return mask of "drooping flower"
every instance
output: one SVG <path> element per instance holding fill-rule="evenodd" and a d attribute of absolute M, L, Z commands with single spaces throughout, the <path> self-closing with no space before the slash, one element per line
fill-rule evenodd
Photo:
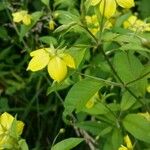
<path fill-rule="evenodd" d="M 121 7 L 129 9 L 130 8 L 134 6 L 135 4 L 134 5 L 134 0 L 91 0 L 91 3 L 89 3 L 93 6 L 98 5 L 99 3 L 100 12 L 102 15 L 103 13 L 105 17 L 108 18 L 112 17 L 115 13 L 116 11 L 117 5 L 121 6 Z"/>
<path fill-rule="evenodd" d="M 57 50 L 50 48 L 43 48 L 34 51 L 30 53 L 30 56 L 33 57 L 29 63 L 27 70 L 36 71 L 40 70 L 46 67 L 47 65 L 48 72 L 51 78 L 58 82 L 62 81 L 66 76 L 67 74 L 67 67 L 74 68 L 75 68 L 75 63 L 73 58 L 70 54 L 61 52 L 60 50 L 55 51 Z"/>
<path fill-rule="evenodd" d="M 23 24 L 27 25 L 31 24 L 31 15 L 29 15 L 27 11 L 23 10 L 19 11 L 14 13 L 12 13 L 13 19 L 13 21 L 17 23 L 22 22 L 23 22 Z"/>
<path fill-rule="evenodd" d="M 150 23 L 147 23 L 137 18 L 138 17 L 133 15 L 131 16 L 125 21 L 124 22 L 123 24 L 124 28 L 129 29 L 133 31 L 139 32 L 150 31 Z"/>
<path fill-rule="evenodd" d="M 122 145 L 120 146 L 118 150 L 133 150 L 133 146 L 131 141 L 128 135 L 127 134 L 124 138 L 124 142 L 126 146 Z"/>

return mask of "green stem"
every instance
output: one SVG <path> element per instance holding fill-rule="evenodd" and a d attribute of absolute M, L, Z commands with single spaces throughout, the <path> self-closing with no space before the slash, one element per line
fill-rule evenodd
<path fill-rule="evenodd" d="M 107 84 L 114 85 L 115 86 L 122 87 L 122 84 L 121 84 L 107 80 L 101 78 L 88 75 L 78 72 L 77 73 L 79 74 L 89 78 L 94 79 L 98 81 L 101 81 Z"/>

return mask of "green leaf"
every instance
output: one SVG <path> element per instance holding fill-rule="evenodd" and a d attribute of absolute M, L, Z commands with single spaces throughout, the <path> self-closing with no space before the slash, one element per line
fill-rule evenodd
<path fill-rule="evenodd" d="M 26 140 L 22 139 L 20 141 L 19 139 L 19 143 L 18 141 L 19 146 L 21 149 L 22 150 L 29 150 L 28 146 L 26 142 Z"/>
<path fill-rule="evenodd" d="M 112 136 L 112 146 L 114 150 L 117 150 L 119 148 L 123 141 L 123 136 L 122 138 L 121 130 L 119 128 L 115 128 L 113 131 Z"/>
<path fill-rule="evenodd" d="M 120 106 L 122 111 L 124 111 L 128 109 L 133 105 L 135 105 L 133 104 L 137 101 L 136 100 L 129 92 L 125 92 L 123 95 Z"/>
<path fill-rule="evenodd" d="M 113 104 L 115 103 L 108 104 L 99 103 L 95 104 L 92 108 L 87 108 L 84 106 L 82 110 L 82 111 L 92 115 L 103 115 L 109 113 L 110 113 L 110 109 L 112 111 L 119 111 L 119 107 L 118 104 Z M 107 106 L 108 107 L 105 106 L 106 104 Z"/>
<path fill-rule="evenodd" d="M 112 130 L 112 127 L 109 126 L 103 123 L 99 122 L 100 123 L 93 121 L 83 121 L 85 122 L 80 122 L 75 124 L 77 127 L 85 130 L 93 134 L 93 135 L 97 135 L 102 136 L 108 133 Z"/>
<path fill-rule="evenodd" d="M 132 12 L 128 12 L 128 13 L 123 14 L 125 15 L 119 15 L 121 16 L 116 18 L 115 27 L 120 27 L 123 23 L 125 21 L 129 18 L 129 16 L 133 15 L 130 13 Z"/>
<path fill-rule="evenodd" d="M 66 25 L 71 23 L 72 22 L 77 22 L 75 23 L 80 22 L 79 14 L 70 12 L 69 11 L 65 11 L 59 10 L 61 11 L 56 11 L 54 12 L 58 14 L 58 20 L 60 24 L 66 24 Z"/>
<path fill-rule="evenodd" d="M 138 58 L 131 52 L 117 52 L 114 57 L 114 66 L 117 73 L 120 77 L 124 83 L 127 83 L 137 79 L 138 78 L 143 74 L 144 67 Z M 133 88 L 136 90 L 137 94 L 143 96 L 145 93 L 147 79 L 146 78 L 142 78 L 144 79 L 138 81 L 138 80 L 135 82 L 134 83 L 132 87 Z"/>
<path fill-rule="evenodd" d="M 105 104 L 99 103 L 95 104 L 92 108 L 86 108 L 84 104 L 84 106 L 82 110 L 82 111 L 92 115 L 98 115 L 102 114 L 100 115 L 108 113 L 110 111 L 103 105 Z"/>
<path fill-rule="evenodd" d="M 49 44 L 57 45 L 58 44 L 56 39 L 54 37 L 50 36 L 43 36 L 39 38 L 40 41 L 46 44 L 51 45 Z"/>
<path fill-rule="evenodd" d="M 74 61 L 75 59 L 76 68 L 78 68 L 84 58 L 85 54 L 87 49 L 85 48 L 69 48 L 71 49 L 67 49 L 69 50 L 65 52 L 69 53 L 72 57 L 73 55 Z"/>
<path fill-rule="evenodd" d="M 58 82 L 55 82 L 49 87 L 47 91 L 47 95 L 48 95 L 53 92 L 56 91 L 62 90 L 68 87 L 74 83 L 69 79 L 68 78 L 62 82 L 56 83 Z"/>
<path fill-rule="evenodd" d="M 51 148 L 51 150 L 70 150 L 75 147 L 83 141 L 83 139 L 81 138 L 70 138 L 66 139 L 58 143 Z"/>
<path fill-rule="evenodd" d="M 76 109 L 77 111 L 81 111 L 84 107 L 86 104 L 89 99 L 90 101 L 90 97 L 91 99 L 101 87 L 105 85 L 99 81 L 92 79 L 87 78 L 85 79 L 84 79 L 75 84 L 70 90 L 67 95 L 65 99 L 64 105 L 65 109 L 64 112 L 64 116 L 65 116 L 71 113 Z"/>
<path fill-rule="evenodd" d="M 135 51 L 139 51 L 143 52 L 144 51 L 150 53 L 150 50 L 148 48 L 141 46 L 143 45 L 139 45 L 136 43 L 132 44 L 134 43 L 130 43 L 122 45 L 119 49 L 124 51 L 127 50 L 127 51 L 130 50 Z"/>
<path fill-rule="evenodd" d="M 48 7 L 49 7 L 49 0 L 42 0 L 40 1 L 44 4 Z"/>
<path fill-rule="evenodd" d="M 92 133 L 95 135 L 98 135 L 101 131 L 103 128 L 102 127 L 102 123 L 100 123 L 93 121 L 83 121 L 85 122 L 80 122 L 75 124 L 77 127 L 83 129 Z"/>
<path fill-rule="evenodd" d="M 139 114 L 130 114 L 126 116 L 123 120 L 123 125 L 128 132 L 130 133 L 136 138 L 140 140 L 145 142 L 150 143 L 150 121 L 149 121 L 141 115 Z"/>

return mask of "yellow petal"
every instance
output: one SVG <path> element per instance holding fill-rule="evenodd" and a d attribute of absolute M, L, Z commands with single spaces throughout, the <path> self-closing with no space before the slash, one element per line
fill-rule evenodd
<path fill-rule="evenodd" d="M 50 52 L 52 50 L 49 48 L 42 48 L 31 52 L 30 55 L 31 57 L 35 56 L 42 55 L 46 52 Z"/>
<path fill-rule="evenodd" d="M 14 12 L 16 13 L 12 13 L 13 19 L 13 21 L 19 23 L 17 22 L 21 22 L 23 18 L 22 13 L 18 12 Z"/>
<path fill-rule="evenodd" d="M 52 59 L 51 59 L 48 65 L 48 72 L 52 79 L 56 80 L 58 82 L 62 81 L 66 76 L 67 74 L 67 67 L 65 63 L 62 59 L 57 56 L 56 56 Z"/>
<path fill-rule="evenodd" d="M 72 56 L 68 54 L 64 54 L 62 57 L 62 58 L 68 67 L 73 68 L 75 68 L 75 64 L 74 60 Z"/>
<path fill-rule="evenodd" d="M 24 125 L 25 124 L 21 121 L 17 121 L 17 131 L 18 135 L 21 135 L 23 131 Z"/>
<path fill-rule="evenodd" d="M 90 16 L 85 16 L 85 19 L 87 24 L 91 24 L 92 22 L 92 17 Z"/>
<path fill-rule="evenodd" d="M 98 33 L 99 29 L 100 28 L 91 28 L 90 30 L 93 35 L 96 35 Z"/>
<path fill-rule="evenodd" d="M 47 66 L 48 63 L 50 59 L 49 53 L 47 52 L 43 49 L 39 49 L 39 50 L 34 51 L 30 53 L 31 57 L 32 55 L 33 57 L 29 63 L 28 68 L 27 66 L 27 70 L 36 71 L 40 70 Z"/>
<path fill-rule="evenodd" d="M 132 150 L 133 148 L 131 141 L 128 135 L 127 134 L 124 138 L 124 140 L 127 146 L 127 148 Z"/>
<path fill-rule="evenodd" d="M 108 18 L 112 17 L 116 11 L 116 4 L 115 0 L 102 0 L 100 4 L 100 11 L 103 16 L 103 13 L 105 17 Z"/>
<path fill-rule="evenodd" d="M 119 6 L 123 7 L 124 8 L 130 8 L 135 6 L 134 0 L 116 0 Z"/>
<path fill-rule="evenodd" d="M 4 148 L 4 144 L 8 143 L 9 139 L 9 136 L 7 135 L 1 135 L 0 138 L 0 150 L 3 150 Z"/>
<path fill-rule="evenodd" d="M 97 5 L 100 1 L 101 0 L 90 0 L 90 4 L 93 6 Z"/>
<path fill-rule="evenodd" d="M 0 122 L 1 126 L 5 128 L 7 130 L 9 130 L 13 122 L 14 118 L 13 116 L 6 112 L 5 112 L 1 115 L 0 120 Z"/>
<path fill-rule="evenodd" d="M 118 150 L 128 150 L 128 148 L 122 145 L 121 144 L 121 148 L 120 146 Z"/>
<path fill-rule="evenodd" d="M 136 22 L 137 21 L 137 17 L 132 15 L 132 16 L 129 17 L 128 20 L 126 20 L 123 24 L 124 28 L 128 28 L 133 26 Z"/>
<path fill-rule="evenodd" d="M 86 104 L 86 108 L 90 109 L 91 108 L 93 107 L 96 101 L 99 97 L 98 92 L 97 92 L 89 99 L 91 100 L 88 100 Z"/>
<path fill-rule="evenodd" d="M 50 30 L 54 30 L 55 26 L 55 22 L 52 20 L 50 20 L 49 23 L 49 28 Z"/>
<path fill-rule="evenodd" d="M 86 108 L 90 109 L 91 108 L 94 106 L 94 101 L 93 100 L 89 100 L 86 104 Z"/>
<path fill-rule="evenodd" d="M 27 25 L 31 24 L 31 16 L 27 14 L 23 17 L 23 20 L 22 20 L 25 25 Z"/>

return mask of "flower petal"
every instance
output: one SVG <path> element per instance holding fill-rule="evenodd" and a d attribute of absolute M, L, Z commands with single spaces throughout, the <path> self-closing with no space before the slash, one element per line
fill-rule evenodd
<path fill-rule="evenodd" d="M 47 52 L 49 48 L 42 48 L 31 52 L 30 55 L 31 57 L 36 56 L 37 56 L 45 54 L 46 50 Z"/>
<path fill-rule="evenodd" d="M 120 146 L 118 150 L 128 150 L 128 148 L 122 145 L 121 144 L 121 148 Z"/>
<path fill-rule="evenodd" d="M 14 23 L 15 22 L 17 22 L 17 23 L 22 21 L 22 13 L 18 12 L 14 12 L 16 13 L 12 13 Z"/>
<path fill-rule="evenodd" d="M 14 118 L 13 116 L 6 112 L 5 112 L 1 115 L 0 120 L 0 122 L 1 126 L 8 130 L 9 130 L 9 129 L 11 126 L 13 122 Z"/>
<path fill-rule="evenodd" d="M 66 76 L 67 74 L 67 67 L 65 63 L 62 59 L 57 56 L 56 56 L 52 59 L 51 59 L 48 65 L 48 72 L 52 79 L 56 80 L 58 82 L 62 81 Z"/>
<path fill-rule="evenodd" d="M 137 17 L 132 15 L 132 16 L 129 17 L 128 20 L 124 21 L 123 26 L 125 27 L 123 28 L 128 28 L 134 26 L 137 20 Z"/>
<path fill-rule="evenodd" d="M 74 60 L 72 56 L 68 54 L 64 54 L 62 57 L 62 58 L 68 67 L 73 68 L 75 68 L 75 64 Z"/>
<path fill-rule="evenodd" d="M 86 104 L 86 106 L 85 104 L 86 108 L 90 109 L 91 108 L 94 106 L 94 101 L 93 100 L 89 100 Z"/>
<path fill-rule="evenodd" d="M 90 4 L 93 6 L 97 5 L 100 1 L 101 0 L 90 0 Z"/>
<path fill-rule="evenodd" d="M 21 121 L 17 121 L 17 134 L 20 135 L 22 134 L 24 126 L 24 123 Z"/>
<path fill-rule="evenodd" d="M 103 16 L 103 13 L 105 17 L 108 18 L 112 17 L 116 11 L 116 4 L 115 0 L 102 0 L 100 4 L 100 11 Z"/>
<path fill-rule="evenodd" d="M 126 144 L 128 149 L 133 149 L 133 147 L 130 139 L 128 135 L 127 134 L 124 138 L 124 140 Z"/>
<path fill-rule="evenodd" d="M 33 57 L 29 63 L 29 64 L 27 68 L 27 70 L 36 71 L 43 69 L 48 63 L 50 59 L 49 53 L 47 52 L 43 49 L 39 49 L 39 50 L 34 51 L 30 53 L 31 57 L 32 55 Z"/>
<path fill-rule="evenodd" d="M 25 25 L 27 25 L 31 24 L 31 16 L 27 14 L 23 17 L 23 20 L 22 20 Z"/>
<path fill-rule="evenodd" d="M 130 8 L 135 6 L 134 0 L 116 0 L 119 6 L 123 7 L 124 8 Z"/>

